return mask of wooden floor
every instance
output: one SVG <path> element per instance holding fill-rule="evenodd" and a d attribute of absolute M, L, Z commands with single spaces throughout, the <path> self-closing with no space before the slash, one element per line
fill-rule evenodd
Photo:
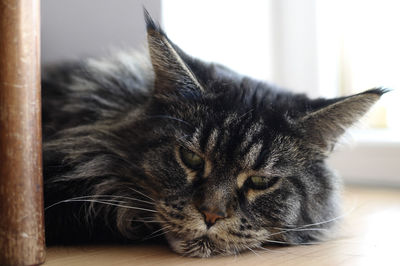
<path fill-rule="evenodd" d="M 236 256 L 211 258 L 207 259 L 185 258 L 175 254 L 169 250 L 167 246 L 160 245 L 134 246 L 109 246 L 59 247 L 48 248 L 46 266 L 54 265 L 61 266 L 94 265 L 98 266 L 113 265 L 123 266 L 132 265 L 203 265 L 207 262 L 207 265 L 294 265 L 298 266 L 323 265 L 349 265 L 353 266 L 360 265 L 377 265 L 381 266 L 392 265 L 400 265 L 400 190 L 361 188 L 353 188 L 345 189 L 345 216 L 336 239 L 317 245 L 310 246 L 282 247 L 277 248 L 265 247 L 269 250 L 257 250 L 253 253 L 249 252 Z"/>

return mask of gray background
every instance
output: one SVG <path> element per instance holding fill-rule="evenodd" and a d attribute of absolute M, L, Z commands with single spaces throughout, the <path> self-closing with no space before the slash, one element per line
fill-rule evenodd
<path fill-rule="evenodd" d="M 91 55 L 100 55 L 105 54 L 113 47 L 141 47 L 145 41 L 145 25 L 143 17 L 143 6 L 147 9 L 154 19 L 161 22 L 161 0 L 77 0 L 42 0 L 41 5 L 41 50 L 42 64 L 63 60 L 68 60 Z"/>

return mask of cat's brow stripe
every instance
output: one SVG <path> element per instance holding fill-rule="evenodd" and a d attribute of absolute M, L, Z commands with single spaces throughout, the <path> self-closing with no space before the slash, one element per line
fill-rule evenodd
<path fill-rule="evenodd" d="M 251 148 L 257 143 L 261 140 L 263 139 L 263 132 L 259 131 L 260 132 L 256 132 L 251 138 L 251 140 L 246 143 L 246 146 L 241 145 L 241 149 L 240 156 L 244 157 L 247 153 L 249 153 Z"/>
<path fill-rule="evenodd" d="M 220 131 L 218 129 L 214 128 L 211 132 L 211 133 L 208 138 L 208 140 L 206 146 L 206 151 L 209 153 L 211 153 L 215 147 L 219 137 L 220 133 Z"/>
<path fill-rule="evenodd" d="M 223 128 L 229 128 L 230 126 L 233 122 L 238 120 L 238 118 L 237 114 L 233 114 L 229 115 L 224 121 L 223 124 Z"/>
<path fill-rule="evenodd" d="M 260 141 L 251 146 L 248 152 L 244 157 L 247 165 L 248 167 L 253 168 L 253 167 L 257 161 L 257 159 L 262 151 L 263 147 L 263 143 L 264 142 Z"/>
<path fill-rule="evenodd" d="M 241 145 L 243 150 L 245 150 L 248 146 L 254 140 L 255 136 L 259 134 L 262 129 L 262 125 L 258 123 L 251 125 L 247 131 L 244 135 L 244 138 Z"/>
<path fill-rule="evenodd" d="M 206 148 L 209 137 L 213 128 L 211 125 L 206 125 L 201 128 L 197 129 L 202 132 L 200 137 L 199 138 L 199 143 L 200 149 L 202 152 L 206 152 Z"/>
<path fill-rule="evenodd" d="M 252 167 L 253 170 L 258 170 L 261 166 L 262 168 L 263 163 L 265 162 L 267 158 L 266 157 L 269 151 L 269 149 L 264 146 L 260 153 L 259 153 L 258 157 L 254 163 Z"/>

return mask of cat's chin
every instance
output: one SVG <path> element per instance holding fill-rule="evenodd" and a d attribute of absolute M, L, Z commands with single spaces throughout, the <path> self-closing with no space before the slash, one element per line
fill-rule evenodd
<path fill-rule="evenodd" d="M 232 255 L 236 254 L 242 250 L 237 249 L 233 250 L 226 247 L 222 247 L 213 241 L 210 237 L 206 235 L 192 239 L 183 239 L 172 233 L 167 233 L 166 238 L 169 244 L 173 251 L 181 255 L 189 257 L 199 257 L 203 258 L 220 255 L 224 256 L 225 255 Z"/>
<path fill-rule="evenodd" d="M 206 236 L 196 238 L 191 240 L 187 240 L 179 238 L 173 234 L 167 232 L 166 237 L 168 242 L 173 251 L 181 255 L 189 257 L 200 257 L 204 258 L 212 256 L 221 254 L 215 246 L 212 240 L 211 240 Z"/>

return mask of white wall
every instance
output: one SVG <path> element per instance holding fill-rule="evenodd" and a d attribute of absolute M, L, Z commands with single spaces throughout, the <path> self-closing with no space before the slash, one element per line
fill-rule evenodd
<path fill-rule="evenodd" d="M 41 24 L 42 22 L 41 54 L 43 63 L 47 63 L 67 59 L 71 59 L 89 55 L 97 55 L 106 54 L 110 47 L 140 47 L 145 41 L 145 25 L 143 17 L 143 6 L 147 9 L 156 21 L 161 21 L 161 7 L 160 0 L 153 0 L 149 1 L 141 0 L 43 0 L 41 3 Z"/>

